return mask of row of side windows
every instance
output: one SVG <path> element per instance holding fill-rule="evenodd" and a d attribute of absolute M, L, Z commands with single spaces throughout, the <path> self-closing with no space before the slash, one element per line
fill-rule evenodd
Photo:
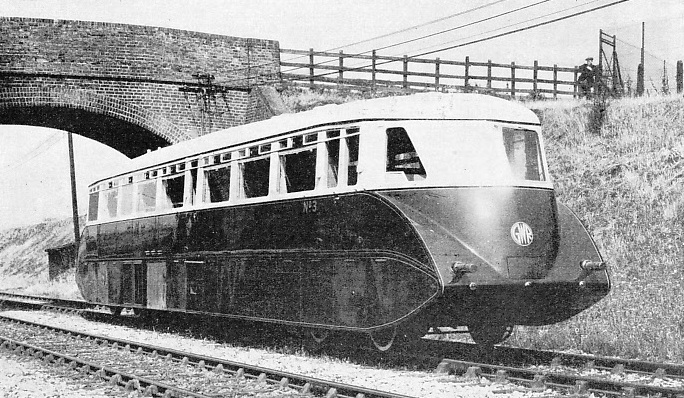
<path fill-rule="evenodd" d="M 89 201 L 89 221 L 131 216 L 135 214 L 144 215 L 149 213 L 201 203 L 216 203 L 288 193 L 310 191 L 320 188 L 357 185 L 358 176 L 357 169 L 359 154 L 359 128 L 352 129 L 323 131 L 307 143 L 307 136 L 296 137 L 282 144 L 286 148 L 261 154 L 258 148 L 244 152 L 255 156 L 235 159 L 230 162 L 198 168 L 190 168 L 174 175 L 149 179 L 152 173 L 144 172 L 145 178 L 135 182 L 129 177 L 128 184 L 120 185 L 110 182 L 106 189 L 91 189 Z M 269 149 L 279 143 L 273 143 L 262 147 Z M 218 155 L 215 163 L 220 163 Z"/>

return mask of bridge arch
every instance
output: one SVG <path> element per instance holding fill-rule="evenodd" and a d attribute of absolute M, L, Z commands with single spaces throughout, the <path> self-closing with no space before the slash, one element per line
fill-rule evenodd
<path fill-rule="evenodd" d="M 115 149 L 129 157 L 135 157 L 153 149 L 190 138 L 170 121 L 161 116 L 133 104 L 129 104 L 119 99 L 81 90 L 53 87 L 27 87 L 20 89 L 0 89 L 0 124 L 19 124 L 53 128 L 70 132 L 98 141 Z"/>
<path fill-rule="evenodd" d="M 264 96 L 260 87 L 278 79 L 280 68 L 279 43 L 272 40 L 242 38 L 156 27 L 97 22 L 0 17 L 0 124 L 22 124 L 56 128 L 85 136 L 102 142 L 129 156 L 136 156 L 153 149 L 230 127 L 268 118 L 280 112 L 277 96 Z"/>

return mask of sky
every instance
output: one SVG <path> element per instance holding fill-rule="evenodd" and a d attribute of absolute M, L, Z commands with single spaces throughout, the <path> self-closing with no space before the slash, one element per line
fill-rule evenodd
<path fill-rule="evenodd" d="M 474 61 L 531 65 L 536 59 L 542 65 L 576 66 L 588 56 L 598 57 L 599 29 L 617 37 L 620 62 L 626 72 L 634 72 L 639 61 L 642 21 L 645 25 L 646 67 L 653 80 L 661 79 L 663 68 L 673 77 L 677 60 L 684 60 L 684 0 L 631 0 L 571 18 L 471 45 L 464 44 L 610 4 L 619 0 L 475 0 L 463 1 L 427 0 L 314 0 L 306 1 L 284 0 L 206 0 L 202 1 L 178 0 L 0 0 L 0 16 L 94 21 L 165 27 L 231 36 L 278 40 L 281 48 L 360 52 L 378 49 L 381 55 L 414 55 L 429 52 L 428 58 L 463 60 L 467 56 Z M 62 218 L 71 216 L 71 207 L 66 132 L 23 126 L 0 126 L 0 229 L 39 222 L 46 218 Z M 80 209 L 84 214 L 88 183 L 107 175 L 109 169 L 125 160 L 124 156 L 110 148 L 78 136 L 74 136 Z M 447 47 L 457 47 L 448 51 L 434 52 Z"/>

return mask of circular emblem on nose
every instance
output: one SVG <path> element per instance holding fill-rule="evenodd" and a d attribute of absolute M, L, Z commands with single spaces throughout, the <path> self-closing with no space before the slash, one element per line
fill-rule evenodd
<path fill-rule="evenodd" d="M 531 244 L 533 240 L 533 234 L 532 230 L 529 225 L 523 222 L 516 222 L 511 228 L 510 233 L 512 238 L 515 243 L 521 246 L 527 246 Z"/>

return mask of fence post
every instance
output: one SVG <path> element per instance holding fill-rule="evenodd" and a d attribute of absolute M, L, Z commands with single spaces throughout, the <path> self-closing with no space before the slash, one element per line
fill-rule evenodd
<path fill-rule="evenodd" d="M 465 63 L 464 68 L 465 66 L 464 75 L 464 91 L 467 92 L 469 91 L 469 66 L 470 68 L 469 56 L 465 56 Z"/>
<path fill-rule="evenodd" d="M 514 97 L 515 97 L 516 90 L 515 89 L 515 62 L 511 62 L 511 96 Z"/>
<path fill-rule="evenodd" d="M 376 91 L 376 65 L 377 57 L 376 50 L 372 50 L 372 55 L 371 59 L 372 63 L 371 70 L 371 87 L 372 91 Z"/>
<path fill-rule="evenodd" d="M 553 95 L 554 99 L 557 99 L 558 91 L 557 93 L 558 77 L 558 69 L 557 64 L 554 64 L 553 69 Z"/>
<path fill-rule="evenodd" d="M 573 98 L 577 98 L 578 96 L 578 82 L 577 84 L 578 78 L 578 72 L 579 68 L 576 66 L 575 66 L 574 70 L 574 74 L 573 83 L 574 81 L 573 88 Z"/>
<path fill-rule="evenodd" d="M 684 88 L 684 66 L 683 61 L 679 60 L 678 62 L 677 60 L 676 73 L 676 89 L 678 94 L 681 94 Z"/>
<path fill-rule="evenodd" d="M 435 61 L 435 91 L 439 91 L 440 71 L 440 59 L 438 56 Z"/>
<path fill-rule="evenodd" d="M 341 88 L 343 79 L 343 50 L 340 50 L 339 53 L 339 63 L 338 82 L 338 88 Z"/>
<path fill-rule="evenodd" d="M 404 54 L 403 63 L 403 88 L 406 89 L 408 88 L 408 56 Z"/>
<path fill-rule="evenodd" d="M 492 61 L 490 60 L 488 60 L 487 71 L 487 88 L 490 89 L 492 88 Z"/>
<path fill-rule="evenodd" d="M 538 62 L 539 61 L 535 60 L 533 66 L 533 96 L 537 96 L 538 84 Z"/>
<path fill-rule="evenodd" d="M 312 90 L 315 86 L 314 81 L 314 52 L 313 48 L 310 48 L 309 53 L 309 75 L 310 87 Z"/>

